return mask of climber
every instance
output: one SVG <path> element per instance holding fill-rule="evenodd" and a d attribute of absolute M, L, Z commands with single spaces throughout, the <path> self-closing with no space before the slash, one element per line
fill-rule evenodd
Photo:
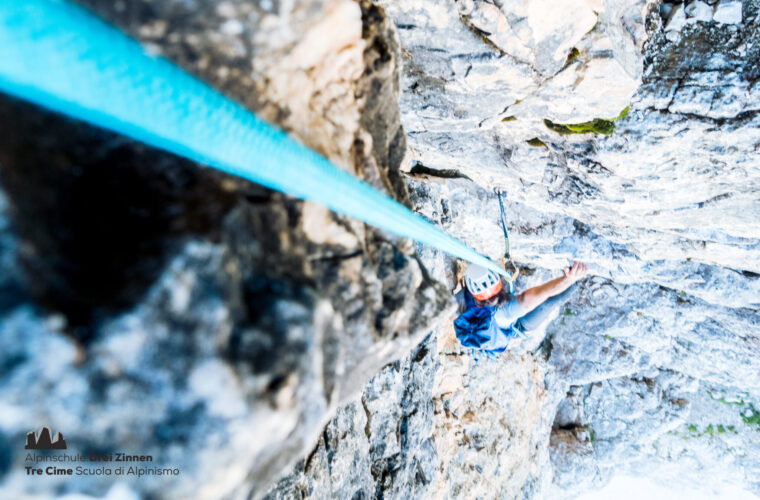
<path fill-rule="evenodd" d="M 527 290 L 515 296 L 508 293 L 504 287 L 503 279 L 495 273 L 480 266 L 472 264 L 466 269 L 463 288 L 456 296 L 460 313 L 454 322 L 457 337 L 463 346 L 493 354 L 505 351 L 512 337 L 534 330 L 547 318 L 552 308 L 566 300 L 571 292 L 571 287 L 586 275 L 588 269 L 584 263 L 574 262 L 571 267 L 565 269 L 563 276 Z"/>

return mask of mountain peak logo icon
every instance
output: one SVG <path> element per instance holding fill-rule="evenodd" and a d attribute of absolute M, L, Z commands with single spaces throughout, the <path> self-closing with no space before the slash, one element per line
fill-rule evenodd
<path fill-rule="evenodd" d="M 25 449 L 36 450 L 63 450 L 67 449 L 67 445 L 63 435 L 59 432 L 55 435 L 55 440 L 52 440 L 50 429 L 44 425 L 37 436 L 33 430 L 27 433 Z"/>

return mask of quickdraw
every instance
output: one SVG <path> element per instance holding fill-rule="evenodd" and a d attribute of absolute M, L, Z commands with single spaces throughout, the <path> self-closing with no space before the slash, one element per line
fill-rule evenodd
<path fill-rule="evenodd" d="M 506 216 L 502 198 L 502 196 L 506 196 L 506 193 L 494 187 L 494 192 L 496 195 L 499 203 L 501 224 L 502 226 L 505 242 L 505 252 L 502 258 L 502 265 L 508 275 L 504 277 L 509 286 L 510 294 L 514 294 L 514 282 L 519 275 L 519 269 L 513 261 L 510 254 L 510 247 Z M 508 265 L 511 269 L 511 272 L 508 268 Z"/>

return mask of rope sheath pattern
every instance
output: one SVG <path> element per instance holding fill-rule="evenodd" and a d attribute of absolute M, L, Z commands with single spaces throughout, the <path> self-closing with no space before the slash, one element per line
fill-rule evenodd
<path fill-rule="evenodd" d="M 317 153 L 291 139 L 283 132 L 257 118 L 254 114 L 190 75 L 166 59 L 146 54 L 139 43 L 80 7 L 63 0 L 0 0 L 0 91 L 178 155 L 302 199 L 317 202 L 336 212 L 350 216 L 392 233 L 412 239 L 504 275 L 503 269 L 403 206 L 350 174 L 338 168 Z"/>

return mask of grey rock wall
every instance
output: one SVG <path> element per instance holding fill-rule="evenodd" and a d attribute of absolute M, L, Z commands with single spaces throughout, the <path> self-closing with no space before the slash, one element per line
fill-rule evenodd
<path fill-rule="evenodd" d="M 337 416 L 327 425 L 314 450 L 296 466 L 294 471 L 272 488 L 265 498 L 369 498 L 380 497 L 397 498 L 409 496 L 421 498 L 430 495 L 437 475 L 437 454 L 435 449 L 432 423 L 434 413 L 433 386 L 438 358 L 435 336 L 428 336 L 408 357 L 384 367 L 366 386 L 360 399 L 340 409 Z"/>
<path fill-rule="evenodd" d="M 342 408 L 326 428 L 315 449 L 268 492 L 265 498 L 533 498 L 542 495 L 550 485 L 548 440 L 554 415 L 552 410 L 559 401 L 545 388 L 546 365 L 532 356 L 509 353 L 496 359 L 484 358 L 477 361 L 457 343 L 452 327 L 448 327 L 427 338 L 405 360 L 388 365 L 365 386 L 361 399 Z"/>
<path fill-rule="evenodd" d="M 355 398 L 371 376 L 418 344 L 450 307 L 449 294 L 423 273 L 411 244 L 321 208 L 212 171 L 3 96 L 0 100 L 0 180 L 3 188 L 0 289 L 0 497 L 86 495 L 100 497 L 124 490 L 142 498 L 244 498 L 261 493 L 275 477 L 310 450 L 340 405 Z M 80 2 L 142 41 L 149 50 L 162 54 L 283 128 L 303 142 L 405 204 L 409 199 L 398 169 L 407 149 L 399 121 L 395 34 L 381 10 L 367 2 L 182 2 L 170 1 Z M 45 424 L 66 436 L 70 452 L 151 454 L 155 466 L 180 469 L 177 477 L 115 478 L 98 476 L 31 481 L 25 474 L 23 444 L 26 433 Z"/>
<path fill-rule="evenodd" d="M 496 185 L 510 192 L 509 216 L 513 226 L 512 254 L 526 266 L 556 269 L 574 257 L 590 263 L 594 275 L 548 329 L 551 347 L 548 363 L 557 377 L 549 389 L 569 396 L 560 406 L 550 443 L 555 484 L 543 494 L 560 497 L 601 485 L 615 473 L 652 477 L 666 484 L 704 484 L 717 491 L 727 484 L 739 484 L 756 492 L 755 467 L 743 450 L 756 450 L 758 432 L 753 419 L 758 380 L 754 367 L 760 323 L 757 313 L 757 267 L 756 186 L 757 115 L 753 97 L 756 65 L 746 58 L 757 50 L 757 4 L 744 2 L 741 23 L 691 16 L 677 34 L 665 29 L 658 10 L 639 20 L 648 40 L 639 60 L 641 84 L 631 98 L 628 116 L 616 122 L 612 136 L 591 134 L 561 135 L 545 126 L 526 125 L 520 114 L 497 124 L 482 122 L 476 131 L 461 129 L 467 121 L 440 114 L 434 134 L 427 129 L 409 135 L 417 157 L 427 168 L 455 170 L 473 179 L 481 189 L 464 180 L 444 180 L 428 174 L 412 181 L 413 191 L 426 201 L 420 211 L 494 258 L 500 253 L 501 238 L 496 200 L 487 190 Z M 428 108 L 412 101 L 416 94 L 409 92 L 403 119 L 413 125 Z M 603 115 L 594 100 L 588 100 L 587 113 L 564 123 L 577 123 Z M 612 97 L 616 75 L 598 81 L 597 95 Z M 451 276 L 452 264 L 444 256 L 432 256 L 434 267 Z M 427 103 L 443 102 L 452 95 L 447 88 L 428 95 Z M 708 397 L 716 390 L 733 396 L 733 406 Z M 402 23 L 422 10 L 398 6 Z M 482 86 L 494 103 L 502 94 Z M 534 119 L 548 116 L 544 108 L 534 108 Z M 419 79 L 419 71 L 408 71 L 406 81 Z M 562 105 L 548 99 L 545 105 L 562 110 Z M 541 141 L 524 142 L 532 134 Z M 507 81 L 499 89 L 510 92 Z"/>
<path fill-rule="evenodd" d="M 754 367 L 760 333 L 758 307 L 757 149 L 759 142 L 755 94 L 758 8 L 755 2 L 662 3 L 628 2 L 578 2 L 572 13 L 537 2 L 381 2 L 396 23 L 403 52 L 401 115 L 416 165 L 406 179 L 417 211 L 494 259 L 503 251 L 494 186 L 507 190 L 513 254 L 523 268 L 519 290 L 554 276 L 573 258 L 590 263 L 592 275 L 544 331 L 499 360 L 493 371 L 474 364 L 468 353 L 439 355 L 435 384 L 453 389 L 435 400 L 444 411 L 432 415 L 439 468 L 433 497 L 567 498 L 604 485 L 615 474 L 646 477 L 677 489 L 698 485 L 719 493 L 729 485 L 757 492 L 757 371 Z M 540 385 L 546 394 L 529 414 L 534 427 L 522 427 L 516 409 L 521 399 L 508 388 L 525 381 L 526 361 L 544 373 Z M 454 289 L 460 268 L 453 260 L 428 248 L 417 248 L 430 272 Z M 503 459 L 519 450 L 521 432 L 538 451 L 526 457 L 535 469 L 528 474 Z M 584 125 L 598 133 L 565 134 L 553 124 Z M 500 407 L 493 387 L 511 396 L 510 403 Z M 455 369 L 468 383 L 451 382 Z M 439 329 L 439 345 L 450 335 Z M 467 411 L 467 399 L 481 402 Z"/>

